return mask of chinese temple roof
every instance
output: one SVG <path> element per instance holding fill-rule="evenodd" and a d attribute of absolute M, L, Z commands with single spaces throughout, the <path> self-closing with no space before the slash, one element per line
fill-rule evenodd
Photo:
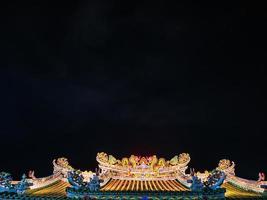
<path fill-rule="evenodd" d="M 114 199 L 118 198 L 129 199 L 140 199 L 145 196 L 155 199 L 188 199 L 193 199 L 204 195 L 201 193 L 195 192 L 192 190 L 190 181 L 192 177 L 190 174 L 186 174 L 185 171 L 190 160 L 190 155 L 185 153 L 175 156 L 169 160 L 162 158 L 158 158 L 155 156 L 148 157 L 132 156 L 118 160 L 113 156 L 104 153 L 100 153 L 96 155 L 99 166 L 99 171 L 95 173 L 90 171 L 83 171 L 77 170 L 79 175 L 83 177 L 84 181 L 90 181 L 96 174 L 102 181 L 98 191 L 94 192 L 87 192 L 83 193 L 84 197 L 88 194 L 96 199 Z M 36 178 L 33 173 L 29 180 L 34 184 L 22 194 L 16 193 L 0 192 L 0 200 L 15 199 L 71 199 L 71 194 L 80 191 L 73 188 L 73 184 L 69 178 L 69 172 L 75 171 L 66 158 L 60 158 L 53 161 L 54 169 L 52 176 L 40 178 Z M 219 162 L 217 169 L 227 175 L 220 189 L 216 191 L 209 190 L 206 194 L 209 198 L 206 199 L 222 199 L 218 192 L 223 191 L 223 198 L 228 199 L 267 199 L 266 191 L 262 186 L 266 186 L 266 181 L 257 181 L 240 178 L 235 175 L 235 164 L 228 160 L 224 159 Z M 195 176 L 202 180 L 206 180 L 211 173 L 207 171 L 203 173 L 197 172 Z"/>
<path fill-rule="evenodd" d="M 136 182 L 132 181 L 128 181 L 123 184 L 123 181 L 116 180 L 112 180 L 106 185 L 100 189 L 105 191 L 112 190 L 118 191 L 123 190 L 128 186 L 132 188 L 137 188 L 137 185 L 139 185 L 137 191 L 141 191 L 142 186 L 143 184 L 143 189 L 152 189 L 152 191 L 156 189 L 160 191 L 170 190 L 171 191 L 176 190 L 180 191 L 184 191 L 189 190 L 177 181 L 168 181 L 164 182 L 160 181 L 155 181 L 141 182 L 143 181 Z M 58 181 L 48 186 L 43 188 L 30 190 L 24 195 L 19 196 L 14 194 L 0 194 L 0 199 L 8 199 L 6 198 L 15 199 L 37 199 L 39 198 L 44 200 L 47 199 L 59 199 L 57 200 L 70 199 L 66 195 L 66 188 L 70 185 L 63 181 Z M 223 186 L 226 190 L 226 199 L 266 199 L 262 195 L 252 192 L 245 191 L 234 186 L 226 182 Z"/>

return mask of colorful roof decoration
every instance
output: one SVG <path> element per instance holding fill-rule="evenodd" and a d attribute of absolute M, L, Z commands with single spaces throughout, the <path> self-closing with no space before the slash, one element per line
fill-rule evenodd
<path fill-rule="evenodd" d="M 97 158 L 95 159 L 99 162 L 99 167 L 103 173 L 106 172 L 112 173 L 112 178 L 116 179 L 139 180 L 166 180 L 175 179 L 177 176 L 177 174 L 184 174 L 186 169 L 189 167 L 187 165 L 190 161 L 190 157 L 188 153 L 183 153 L 178 156 L 174 156 L 171 160 L 167 160 L 164 158 L 159 158 L 155 155 L 147 157 L 143 157 L 134 155 L 131 155 L 129 158 L 125 157 L 118 160 L 113 156 L 102 152 L 97 154 Z"/>
<path fill-rule="evenodd" d="M 140 199 L 144 198 L 163 199 L 197 199 L 201 198 L 212 199 L 267 199 L 266 190 L 267 182 L 263 180 L 263 174 L 258 181 L 244 179 L 235 175 L 235 163 L 225 159 L 220 161 L 216 169 L 202 173 L 193 171 L 191 168 L 190 173 L 186 173 L 190 159 L 189 154 L 185 153 L 177 155 L 170 159 L 159 158 L 155 155 L 147 157 L 133 155 L 119 159 L 102 152 L 97 154 L 96 158 L 99 168 L 96 172 L 78 170 L 72 167 L 66 158 L 58 158 L 53 161 L 54 172 L 51 176 L 40 178 L 36 178 L 33 172 L 29 173 L 30 177 L 23 176 L 22 181 L 13 181 L 11 175 L 5 172 L 0 173 L 0 199 L 64 199 L 79 198 L 84 199 L 88 198 L 101 199 Z"/>

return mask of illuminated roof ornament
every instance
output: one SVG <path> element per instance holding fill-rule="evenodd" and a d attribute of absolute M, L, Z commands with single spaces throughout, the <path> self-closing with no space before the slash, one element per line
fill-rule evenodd
<path fill-rule="evenodd" d="M 216 169 L 209 171 L 199 172 L 187 174 L 186 170 L 190 161 L 190 156 L 186 153 L 179 154 L 170 159 L 159 158 L 155 155 L 149 156 L 139 156 L 133 155 L 119 159 L 106 153 L 102 152 L 97 154 L 96 158 L 99 167 L 95 172 L 76 169 L 71 166 L 66 158 L 63 157 L 53 160 L 54 171 L 52 175 L 40 178 L 36 178 L 33 171 L 31 170 L 27 179 L 24 175 L 21 181 L 12 181 L 10 174 L 4 172 L 0 176 L 0 199 L 35 199 L 40 197 L 50 199 L 67 199 L 67 197 L 79 198 L 108 199 L 116 199 L 120 198 L 127 199 L 139 199 L 144 196 L 155 199 L 163 197 L 166 199 L 197 199 L 204 196 L 208 199 L 224 199 L 227 197 L 241 199 L 249 198 L 258 199 L 262 199 L 267 192 L 267 183 L 263 177 L 262 172 L 259 180 L 250 180 L 241 178 L 235 175 L 235 163 L 227 159 L 220 160 Z"/>
<path fill-rule="evenodd" d="M 115 179 L 140 180 L 151 180 L 156 179 L 158 180 L 176 179 L 177 174 L 185 174 L 185 170 L 187 169 L 187 166 L 190 161 L 190 157 L 188 153 L 183 153 L 178 156 L 174 156 L 171 160 L 167 160 L 164 158 L 159 158 L 155 155 L 147 157 L 143 157 L 134 155 L 131 155 L 129 158 L 125 157 L 121 159 L 117 159 L 113 156 L 102 152 L 97 154 L 97 160 L 99 164 L 99 168 L 102 170 L 102 174 L 110 174 L 111 177 Z"/>
<path fill-rule="evenodd" d="M 215 168 L 221 171 L 224 171 L 225 173 L 235 175 L 235 163 L 230 161 L 231 160 L 225 159 L 221 159 L 223 160 L 220 160 L 217 168 Z"/>

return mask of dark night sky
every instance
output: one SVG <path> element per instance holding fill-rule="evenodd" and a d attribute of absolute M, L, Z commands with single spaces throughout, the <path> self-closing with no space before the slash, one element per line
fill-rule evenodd
<path fill-rule="evenodd" d="M 0 47 L 0 86 L 1 96 L 0 100 L 1 170 L 11 172 L 16 177 L 30 169 L 35 169 L 37 176 L 49 175 L 52 170 L 51 159 L 62 156 L 68 157 L 73 166 L 82 169 L 93 169 L 96 165 L 95 156 L 98 151 L 105 151 L 119 158 L 132 153 L 146 155 L 156 154 L 169 158 L 184 151 L 190 153 L 192 159 L 190 166 L 200 170 L 213 169 L 221 158 L 228 158 L 236 162 L 236 171 L 239 176 L 256 179 L 259 171 L 267 172 L 266 127 L 267 100 L 264 94 L 266 90 L 266 36 L 267 16 L 265 6 L 248 1 L 242 1 L 235 3 L 192 4 L 179 1 L 174 3 L 164 1 L 160 3 L 119 1 L 77 1 L 46 1 L 20 2 L 10 1 L 3 8 L 8 14 L 1 18 Z"/>

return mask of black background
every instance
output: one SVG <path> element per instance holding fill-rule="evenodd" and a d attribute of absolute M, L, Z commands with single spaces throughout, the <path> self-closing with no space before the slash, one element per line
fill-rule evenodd
<path fill-rule="evenodd" d="M 49 175 L 52 171 L 52 159 L 65 156 L 75 168 L 94 169 L 96 165 L 95 157 L 97 152 L 104 151 L 118 158 L 132 154 L 147 155 L 155 154 L 169 158 L 184 151 L 190 153 L 192 159 L 190 166 L 202 171 L 215 168 L 220 159 L 227 158 L 236 162 L 236 171 L 239 176 L 256 179 L 259 171 L 266 171 L 266 99 L 266 41 L 265 43 L 267 19 L 265 6 L 252 1 L 204 3 L 195 4 L 178 1 L 144 2 L 132 1 L 77 1 L 8 1 L 2 8 L 5 15 L 1 17 L 0 102 L 1 170 L 10 172 L 16 177 L 33 168 L 37 176 Z"/>

